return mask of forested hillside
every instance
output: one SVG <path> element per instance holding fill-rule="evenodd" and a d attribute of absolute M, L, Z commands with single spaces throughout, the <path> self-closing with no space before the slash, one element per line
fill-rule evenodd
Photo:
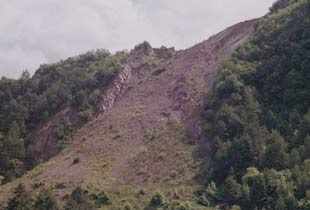
<path fill-rule="evenodd" d="M 79 125 L 81 125 L 90 119 L 97 107 L 96 106 L 100 98 L 101 93 L 121 67 L 126 57 L 126 53 L 118 53 L 112 56 L 110 53 L 104 50 L 97 50 L 53 64 L 43 65 L 40 67 L 32 78 L 26 70 L 18 80 L 3 78 L 0 81 L 0 182 L 6 182 L 21 175 L 25 170 L 33 167 L 37 162 L 36 157 L 32 150 L 32 145 L 35 140 L 33 135 L 33 130 L 44 123 L 49 121 L 54 114 L 60 111 L 65 107 L 69 107 L 78 119 L 75 124 L 71 122 L 68 116 L 64 116 L 60 123 L 54 126 L 52 133 L 56 140 L 60 141 L 59 146 L 64 147 L 67 141 Z"/>
<path fill-rule="evenodd" d="M 201 194 L 200 202 L 208 206 L 218 205 L 228 209 L 232 206 L 244 209 L 310 209 L 310 68 L 310 2 L 303 0 L 298 1 L 277 1 L 271 9 L 271 13 L 260 21 L 251 37 L 249 42 L 238 48 L 233 54 L 222 66 L 214 82 L 214 86 L 206 100 L 203 114 L 206 121 L 205 132 L 208 141 L 212 146 L 210 166 L 206 175 L 209 184 L 206 190 Z"/>
<path fill-rule="evenodd" d="M 104 50 L 95 51 L 52 64 L 41 66 L 31 78 L 26 70 L 18 80 L 1 78 L 0 86 L 0 209 L 13 210 L 59 210 L 89 210 L 102 209 L 125 210 L 211 210 L 215 209 L 250 210 L 310 210 L 310 0 L 277 0 L 264 17 L 237 24 L 186 50 L 176 50 L 172 48 L 154 48 L 146 41 L 129 52 L 119 52 L 113 55 Z M 53 152 L 43 157 L 38 152 L 45 153 Z"/>

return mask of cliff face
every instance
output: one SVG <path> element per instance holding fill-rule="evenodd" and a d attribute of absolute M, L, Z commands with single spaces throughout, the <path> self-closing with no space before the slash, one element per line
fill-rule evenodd
<path fill-rule="evenodd" d="M 57 196 L 61 197 L 78 185 L 91 185 L 109 190 L 126 187 L 133 189 L 143 188 L 150 189 L 161 187 L 172 187 L 192 185 L 193 177 L 197 175 L 203 162 L 195 160 L 194 153 L 198 146 L 194 143 L 199 143 L 202 138 L 199 114 L 206 91 L 210 88 L 217 69 L 222 59 L 229 55 L 232 50 L 246 40 L 253 29 L 256 19 L 237 24 L 212 37 L 208 40 L 186 50 L 176 51 L 172 48 L 153 49 L 147 42 L 142 43 L 130 52 L 127 64 L 118 74 L 107 89 L 102 93 L 100 109 L 94 118 L 77 132 L 72 139 L 72 144 L 51 160 L 26 174 L 20 180 L 29 185 L 34 182 L 40 181 L 52 186 L 58 183 L 66 183 L 66 187 L 62 189 L 56 189 Z M 3 186 L 0 191 L 0 201 L 3 202 L 7 197 L 8 193 L 17 182 Z M 77 164 L 73 164 L 73 158 L 81 160 Z M 194 140 L 188 143 L 189 138 Z"/>
<path fill-rule="evenodd" d="M 101 98 L 102 98 L 100 105 L 100 112 L 105 112 L 112 108 L 114 103 L 120 94 L 126 89 L 129 82 L 131 78 L 131 67 L 128 65 L 126 65 L 124 69 L 119 73 L 113 81 L 108 89 L 103 93 Z"/>

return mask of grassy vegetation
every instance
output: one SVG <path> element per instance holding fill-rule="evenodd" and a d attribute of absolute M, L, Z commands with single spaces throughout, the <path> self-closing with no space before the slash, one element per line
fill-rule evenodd
<path fill-rule="evenodd" d="M 63 204 L 65 209 L 104 209 L 127 210 L 135 209 L 156 210 L 242 209 L 305 210 L 310 208 L 310 87 L 309 83 L 310 37 L 310 2 L 305 0 L 279 0 L 274 4 L 269 15 L 259 21 L 248 43 L 238 48 L 226 62 L 221 66 L 213 87 L 205 102 L 203 114 L 205 121 L 205 134 L 211 147 L 209 155 L 186 131 L 184 123 L 170 120 L 164 129 L 155 127 L 149 130 L 143 128 L 139 132 L 143 141 L 126 141 L 120 126 L 113 121 L 106 123 L 101 129 L 84 136 L 75 149 L 57 158 L 63 167 L 72 167 L 67 171 L 70 175 L 77 171 L 85 173 L 81 182 L 74 182 L 59 180 L 47 180 L 42 174 L 45 169 L 55 163 L 53 159 L 34 168 L 22 178 L 10 184 L 16 189 L 8 204 L 7 209 L 59 209 L 59 203 Z M 19 175 L 26 156 L 26 151 L 31 145 L 31 140 L 17 141 L 31 133 L 38 123 L 43 123 L 65 105 L 75 110 L 82 124 L 92 116 L 101 92 L 113 77 L 126 57 L 125 52 L 113 56 L 101 53 L 89 54 L 48 66 L 42 66 L 34 78 L 30 78 L 26 74 L 18 81 L 4 79 L 0 81 L 0 99 L 5 98 L 6 102 L 0 102 L 0 115 L 11 124 L 9 129 L 0 123 L 0 153 L 1 181 L 6 181 Z M 75 126 L 65 117 L 52 126 L 52 136 L 64 145 L 75 131 Z M 113 119 L 122 122 L 136 122 L 147 114 L 145 105 L 136 104 L 121 112 Z M 26 93 L 20 93 L 22 85 L 30 85 L 27 92 L 34 94 L 29 100 L 37 97 L 40 105 L 40 100 L 53 101 L 57 104 L 43 104 L 44 111 L 29 104 Z M 151 73 L 151 80 L 155 80 L 166 71 L 160 64 L 159 59 L 146 60 L 144 65 L 151 65 L 158 68 Z M 15 148 L 9 159 L 1 159 L 9 148 Z M 115 143 L 130 143 L 138 145 L 136 148 L 126 147 L 119 149 L 123 145 Z M 26 179 L 35 180 L 26 187 L 18 184 Z M 28 113 L 39 114 L 43 119 L 32 119 Z M 112 173 L 116 163 L 125 168 Z M 89 156 L 95 146 L 100 146 L 95 155 Z M 191 78 L 189 84 L 194 90 L 197 85 Z M 58 89 L 59 80 L 66 85 Z M 100 119 L 89 124 L 95 127 Z M 7 93 L 7 89 L 15 91 L 12 95 Z M 7 116 L 8 110 L 15 115 Z M 99 144 L 108 140 L 110 144 Z M 55 199 L 53 192 L 59 196 Z"/>

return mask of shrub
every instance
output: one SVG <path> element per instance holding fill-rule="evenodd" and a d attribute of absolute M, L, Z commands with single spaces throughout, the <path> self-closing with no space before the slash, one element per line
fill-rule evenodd
<path fill-rule="evenodd" d="M 73 163 L 74 164 L 78 164 L 80 162 L 80 158 L 74 158 Z"/>
<path fill-rule="evenodd" d="M 107 205 L 111 204 L 111 200 L 109 196 L 103 191 L 98 194 L 92 194 L 92 199 L 94 199 L 95 200 L 97 204 L 102 205 Z"/>
<path fill-rule="evenodd" d="M 103 206 L 111 204 L 112 202 L 108 195 L 103 191 L 99 193 L 91 193 L 87 190 L 82 189 L 81 187 L 77 187 L 76 189 L 72 191 L 71 195 L 67 198 L 65 205 L 65 210 L 79 209 L 80 210 L 92 210 L 97 209 Z"/>
<path fill-rule="evenodd" d="M 66 183 L 64 182 L 60 182 L 55 184 L 55 189 L 64 189 L 66 187 Z"/>
<path fill-rule="evenodd" d="M 156 191 L 151 200 L 151 204 L 156 207 L 164 206 L 166 203 L 165 197 L 163 193 L 159 191 Z"/>
<path fill-rule="evenodd" d="M 33 199 L 31 197 L 29 193 L 26 189 L 24 185 L 20 184 L 15 188 L 14 193 L 14 197 L 9 200 L 7 208 L 4 210 L 34 210 L 32 203 Z"/>
<path fill-rule="evenodd" d="M 91 198 L 88 191 L 81 188 L 82 187 L 77 187 L 76 189 L 72 191 L 71 195 L 67 199 L 65 205 L 65 210 L 79 209 L 80 210 L 95 210 L 96 208 L 96 206 L 94 202 Z"/>
<path fill-rule="evenodd" d="M 5 181 L 5 177 L 0 175 L 0 184 L 1 186 L 4 179 Z"/>
<path fill-rule="evenodd" d="M 58 210 L 59 208 L 57 203 L 54 197 L 48 189 L 43 189 L 36 198 L 34 205 L 34 209 L 39 210 Z"/>
<path fill-rule="evenodd" d="M 164 68 L 160 68 L 156 70 L 152 73 L 152 75 L 157 76 L 166 71 L 166 69 Z"/>
<path fill-rule="evenodd" d="M 80 118 L 83 122 L 88 122 L 86 121 L 90 120 L 93 115 L 93 110 L 90 108 L 87 109 L 79 112 L 79 116 Z"/>
<path fill-rule="evenodd" d="M 124 208 L 124 210 L 133 210 L 134 209 L 130 203 L 127 203 Z"/>
<path fill-rule="evenodd" d="M 167 209 L 172 210 L 190 210 L 191 208 L 190 206 L 182 203 L 183 202 L 177 201 L 173 201 L 169 204 L 169 208 Z"/>
<path fill-rule="evenodd" d="M 43 186 L 45 184 L 41 182 L 34 182 L 32 185 L 33 190 L 34 189 L 37 189 Z"/>

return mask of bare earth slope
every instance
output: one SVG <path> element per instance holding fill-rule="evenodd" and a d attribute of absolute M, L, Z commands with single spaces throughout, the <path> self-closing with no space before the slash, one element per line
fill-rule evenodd
<path fill-rule="evenodd" d="M 211 85 L 220 61 L 229 54 L 231 50 L 247 39 L 256 20 L 241 23 L 231 27 L 203 42 L 189 49 L 180 51 L 165 48 L 154 49 L 146 42 L 136 47 L 130 54 L 127 65 L 103 96 L 101 109 L 93 119 L 76 133 L 70 145 L 58 155 L 47 162 L 39 166 L 14 182 L 0 187 L 0 202 L 4 202 L 12 188 L 21 181 L 27 183 L 29 187 L 35 183 L 42 183 L 46 186 L 56 186 L 61 183 L 65 186 L 58 189 L 54 187 L 58 197 L 62 197 L 77 186 L 81 185 L 106 189 L 112 196 L 121 194 L 125 197 L 132 192 L 139 189 L 153 190 L 155 188 L 163 188 L 163 189 L 193 186 L 195 182 L 193 180 L 203 162 L 194 156 L 197 146 L 188 141 L 190 137 L 198 142 L 202 137 L 198 115 L 206 91 Z"/>

